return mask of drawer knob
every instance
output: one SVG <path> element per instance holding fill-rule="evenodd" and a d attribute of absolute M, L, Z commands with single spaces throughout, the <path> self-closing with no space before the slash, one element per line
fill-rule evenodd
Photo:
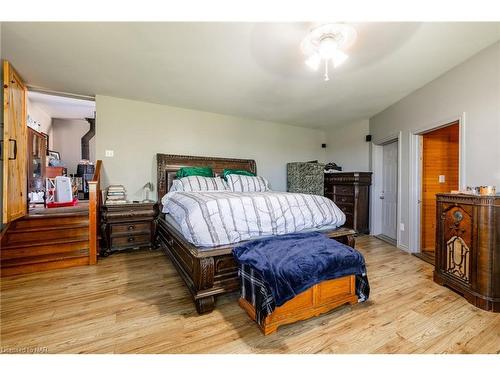
<path fill-rule="evenodd" d="M 128 227 L 129 232 L 130 231 L 134 229 L 135 229 L 135 225 L 131 225 L 129 226 Z"/>
<path fill-rule="evenodd" d="M 135 240 L 135 238 L 133 237 L 128 237 L 128 240 L 126 241 L 130 242 L 134 242 Z"/>

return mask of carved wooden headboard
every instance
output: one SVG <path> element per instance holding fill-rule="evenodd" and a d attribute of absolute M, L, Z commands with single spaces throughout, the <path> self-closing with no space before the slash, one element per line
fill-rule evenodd
<path fill-rule="evenodd" d="M 198 166 L 207 166 L 211 167 L 216 175 L 222 174 L 223 169 L 237 169 L 246 170 L 256 174 L 256 164 L 254 160 L 248 159 L 242 159 L 222 158 L 178 155 L 162 154 L 157 154 L 157 182 L 158 200 L 160 200 L 169 190 L 178 170 L 183 167 Z"/>

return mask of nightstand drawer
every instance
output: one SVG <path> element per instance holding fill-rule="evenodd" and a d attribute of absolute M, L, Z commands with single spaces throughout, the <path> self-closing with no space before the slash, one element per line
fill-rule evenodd
<path fill-rule="evenodd" d="M 150 232 L 151 227 L 151 223 L 149 222 L 140 222 L 136 223 L 113 224 L 110 225 L 110 227 L 112 236 L 114 234 L 118 234 L 134 232 Z"/>
<path fill-rule="evenodd" d="M 132 234 L 124 236 L 116 237 L 111 238 L 111 248 L 121 248 L 128 247 L 132 248 L 138 246 L 149 245 L 151 237 L 149 234 Z"/>

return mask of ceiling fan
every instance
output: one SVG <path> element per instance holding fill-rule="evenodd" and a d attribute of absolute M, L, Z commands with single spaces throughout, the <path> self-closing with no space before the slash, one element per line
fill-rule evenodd
<path fill-rule="evenodd" d="M 323 62 L 325 69 L 324 80 L 329 81 L 329 64 L 336 68 L 343 64 L 349 57 L 345 51 L 355 42 L 357 35 L 356 30 L 350 25 L 339 23 L 329 23 L 320 25 L 311 29 L 307 36 L 302 40 L 301 47 L 302 51 L 307 57 L 305 64 L 313 70 L 317 70 Z"/>

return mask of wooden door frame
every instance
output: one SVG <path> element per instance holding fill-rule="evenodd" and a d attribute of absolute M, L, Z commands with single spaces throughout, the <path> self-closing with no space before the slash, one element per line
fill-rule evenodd
<path fill-rule="evenodd" d="M 383 183 L 383 145 L 397 141 L 398 143 L 398 156 L 397 160 L 398 164 L 397 168 L 398 172 L 397 183 L 397 204 L 396 231 L 397 235 L 396 242 L 396 246 L 403 250 L 408 251 L 407 247 L 401 243 L 401 232 L 400 228 L 401 218 L 401 178 L 402 156 L 402 130 L 383 138 L 377 139 L 372 141 L 372 156 L 371 154 L 373 178 L 372 176 L 370 207 L 370 235 L 378 235 L 382 233 L 381 216 L 382 218 L 382 203 L 379 197 Z"/>
<path fill-rule="evenodd" d="M 421 139 L 423 135 L 438 129 L 446 127 L 458 121 L 459 131 L 459 190 L 465 189 L 466 181 L 465 154 L 466 156 L 465 139 L 466 114 L 464 111 L 462 114 L 437 121 L 420 128 L 410 131 L 410 137 L 409 144 L 410 148 L 409 195 L 409 251 L 413 253 L 420 253 L 421 231 L 421 204 L 422 182 L 421 159 L 422 154 L 421 145 Z"/>

